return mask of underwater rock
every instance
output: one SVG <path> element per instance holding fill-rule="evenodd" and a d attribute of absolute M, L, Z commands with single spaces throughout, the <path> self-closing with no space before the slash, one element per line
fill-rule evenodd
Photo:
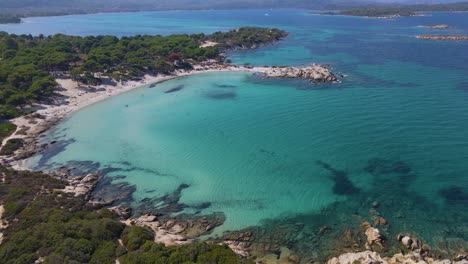
<path fill-rule="evenodd" d="M 207 94 L 207 97 L 213 99 L 221 100 L 232 99 L 237 97 L 237 94 L 233 92 L 224 92 L 226 93 L 214 92 L 216 93 L 211 93 Z"/>
<path fill-rule="evenodd" d="M 236 88 L 239 87 L 235 85 L 221 84 L 216 84 L 215 83 L 216 87 L 223 88 Z"/>
<path fill-rule="evenodd" d="M 180 91 L 186 86 L 183 85 L 179 85 L 177 86 L 172 88 L 164 92 L 164 93 L 169 94 L 167 93 L 172 93 Z"/>
<path fill-rule="evenodd" d="M 324 168 L 332 173 L 332 179 L 334 183 L 333 190 L 334 193 L 340 195 L 350 195 L 358 193 L 360 190 L 359 188 L 355 187 L 355 185 L 350 181 L 346 172 L 333 168 L 331 165 L 326 163 L 322 161 L 317 161 L 317 164 Z"/>
<path fill-rule="evenodd" d="M 456 203 L 468 203 L 468 193 L 464 188 L 457 186 L 449 186 L 451 187 L 444 188 L 439 191 L 439 194 L 446 199 L 447 202 Z"/>
<path fill-rule="evenodd" d="M 378 225 L 383 226 L 387 225 L 389 223 L 382 217 L 378 216 L 374 216 L 374 225 Z"/>
<path fill-rule="evenodd" d="M 369 160 L 367 166 L 363 169 L 367 172 L 371 174 L 376 175 L 380 174 L 383 175 L 392 173 L 401 174 L 407 174 L 411 172 L 412 171 L 411 167 L 407 164 L 401 161 L 394 161 L 386 159 L 376 158 L 375 159 L 371 159 Z"/>
<path fill-rule="evenodd" d="M 112 177 L 107 176 L 101 178 L 94 189 L 92 193 L 92 199 L 88 202 L 96 206 L 100 205 L 102 206 L 126 203 L 132 203 L 132 195 L 136 190 L 136 186 L 130 184 L 126 182 L 122 182 L 114 183 L 114 181 L 120 179 L 125 178 L 124 176 L 120 176 Z"/>

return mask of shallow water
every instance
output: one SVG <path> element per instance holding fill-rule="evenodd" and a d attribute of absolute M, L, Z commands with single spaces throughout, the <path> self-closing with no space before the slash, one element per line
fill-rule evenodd
<path fill-rule="evenodd" d="M 288 238 L 287 245 L 302 253 L 316 246 L 316 232 L 322 225 L 329 225 L 333 230 L 325 241 L 336 239 L 342 229 L 373 218 L 369 212 L 372 202 L 379 201 L 377 210 L 391 225 L 383 231 L 390 238 L 401 231 L 414 233 L 435 247 L 443 248 L 448 239 L 468 239 L 468 96 L 466 85 L 468 70 L 468 42 L 423 41 L 415 39 L 414 35 L 427 33 L 468 34 L 468 14 L 435 13 L 428 17 L 413 17 L 394 20 L 380 20 L 346 17 L 317 16 L 298 10 L 236 11 L 157 12 L 90 15 L 26 19 L 27 24 L 0 26 L 0 30 L 21 33 L 113 34 L 122 35 L 149 33 L 211 32 L 244 25 L 273 26 L 289 30 L 290 36 L 280 43 L 253 51 L 238 52 L 228 55 L 237 63 L 248 62 L 257 65 L 300 65 L 314 62 L 330 64 L 333 70 L 347 75 L 342 84 L 312 84 L 300 81 L 263 80 L 248 73 L 208 73 L 168 81 L 151 88 L 144 87 L 110 99 L 79 111 L 57 126 L 44 141 L 59 139 L 69 143 L 30 160 L 30 165 L 38 169 L 53 168 L 74 161 L 98 161 L 100 169 L 112 167 L 107 176 L 126 176 L 116 181 L 127 182 L 136 186 L 132 206 L 139 207 L 143 199 L 158 197 L 176 191 L 181 184 L 187 184 L 177 204 L 184 204 L 184 212 L 204 214 L 222 211 L 226 216 L 226 223 L 215 230 L 215 234 L 261 224 L 274 231 L 273 226 L 302 223 L 306 226 Z M 449 24 L 454 27 L 446 31 L 418 28 L 419 24 Z"/>

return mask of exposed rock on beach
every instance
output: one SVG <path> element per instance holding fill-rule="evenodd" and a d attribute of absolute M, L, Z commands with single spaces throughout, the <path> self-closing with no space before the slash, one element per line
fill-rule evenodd
<path fill-rule="evenodd" d="M 269 78 L 295 78 L 302 79 L 315 82 L 325 82 L 329 83 L 338 81 L 337 77 L 327 68 L 323 66 L 314 64 L 309 66 L 301 68 L 295 67 L 275 67 L 255 68 L 255 71 L 261 73 L 264 77 Z"/>

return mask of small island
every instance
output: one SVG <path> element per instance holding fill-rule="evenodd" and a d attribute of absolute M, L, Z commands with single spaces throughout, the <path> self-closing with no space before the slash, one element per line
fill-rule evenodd
<path fill-rule="evenodd" d="M 365 8 L 345 10 L 340 12 L 339 15 L 356 16 L 374 18 L 380 18 L 385 19 L 398 17 L 405 16 L 416 16 L 417 14 L 413 10 L 402 7 L 371 7 L 369 8 Z"/>
<path fill-rule="evenodd" d="M 454 41 L 463 40 L 468 40 L 468 36 L 462 35 L 419 35 L 415 38 L 426 40 L 456 40 Z"/>
<path fill-rule="evenodd" d="M 446 24 L 437 24 L 433 25 L 426 25 L 420 26 L 424 28 L 437 29 L 446 29 L 450 28 L 450 26 Z"/>

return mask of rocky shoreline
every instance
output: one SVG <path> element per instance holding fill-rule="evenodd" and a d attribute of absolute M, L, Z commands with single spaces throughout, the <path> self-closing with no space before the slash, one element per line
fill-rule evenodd
<path fill-rule="evenodd" d="M 394 238 L 385 235 L 390 223 L 377 212 L 380 203 L 373 201 L 369 212 L 372 222 L 364 221 L 353 230 L 345 231 L 334 239 L 345 242 L 335 244 L 335 250 L 326 253 L 330 258 L 323 260 L 301 254 L 290 243 L 296 239 L 299 233 L 304 233 L 304 224 L 297 222 L 251 227 L 238 231 L 226 232 L 220 237 L 205 238 L 226 221 L 223 213 L 215 213 L 207 215 L 189 215 L 181 214 L 173 216 L 163 211 L 139 212 L 134 212 L 131 208 L 111 200 L 104 200 L 95 196 L 97 187 L 101 179 L 98 173 L 89 173 L 82 176 L 76 176 L 76 171 L 64 168 L 53 175 L 58 178 L 69 182 L 62 191 L 74 194 L 83 199 L 93 208 L 97 209 L 106 208 L 114 213 L 119 217 L 121 222 L 129 226 L 149 227 L 155 234 L 154 241 L 169 246 L 183 245 L 199 241 L 202 236 L 206 242 L 226 245 L 239 256 L 246 258 L 253 258 L 258 264 L 307 264 L 316 263 L 339 264 L 398 264 L 402 263 L 411 264 L 468 264 L 468 252 L 461 250 L 449 259 L 441 259 L 439 253 L 433 250 L 425 243 L 412 234 L 408 233 L 400 233 Z M 329 235 L 336 229 L 331 222 L 331 226 L 323 226 L 313 231 L 317 239 L 316 243 L 324 243 L 320 237 Z M 390 244 L 399 244 L 398 248 L 390 247 Z M 305 250 L 314 250 L 308 246 Z M 96 167 L 88 164 L 87 167 Z M 344 246 L 352 244 L 352 247 Z"/>
<path fill-rule="evenodd" d="M 338 81 L 338 78 L 326 67 L 319 65 L 314 64 L 309 66 L 303 67 L 276 67 L 256 68 L 256 71 L 262 74 L 266 78 L 271 78 L 294 79 L 301 79 L 313 82 L 333 83 Z"/>

